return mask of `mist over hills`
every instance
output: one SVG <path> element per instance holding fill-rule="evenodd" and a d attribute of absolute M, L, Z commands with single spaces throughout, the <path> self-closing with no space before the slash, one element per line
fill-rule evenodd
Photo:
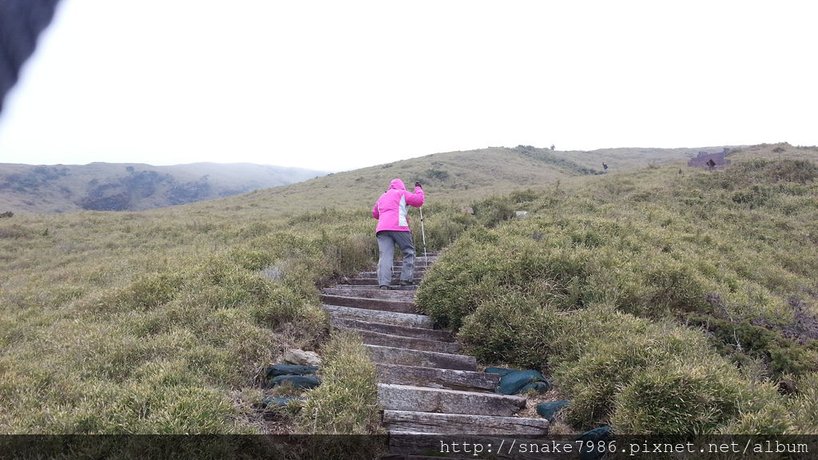
<path fill-rule="evenodd" d="M 124 163 L 93 163 L 85 165 L 42 165 L 0 164 L 0 210 L 17 212 L 65 212 L 82 210 L 135 211 L 181 204 L 230 196 L 264 188 L 286 185 L 325 174 L 319 171 L 242 163 L 228 164 L 200 163 L 166 166 Z"/>

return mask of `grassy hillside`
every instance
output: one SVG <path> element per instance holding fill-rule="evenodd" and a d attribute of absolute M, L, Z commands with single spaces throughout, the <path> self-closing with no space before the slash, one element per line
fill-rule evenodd
<path fill-rule="evenodd" d="M 602 161 L 607 162 L 613 173 L 671 161 L 686 160 L 700 151 L 721 151 L 722 147 L 699 149 L 610 149 L 587 152 L 572 151 L 568 152 L 554 151 L 527 146 L 512 148 L 496 147 L 477 150 L 442 153 L 320 177 L 281 189 L 263 190 L 217 202 L 201 204 L 198 209 L 216 210 L 223 208 L 251 206 L 271 212 L 295 214 L 301 212 L 371 206 L 393 177 L 401 177 L 408 185 L 421 180 L 429 196 L 429 203 L 459 203 L 464 206 L 474 200 L 525 188 L 545 191 L 551 184 L 574 177 L 593 176 L 602 172 Z"/>
<path fill-rule="evenodd" d="M 0 433 L 168 433 L 261 432 L 264 428 L 251 406 L 262 398 L 256 386 L 260 371 L 288 347 L 314 348 L 326 333 L 326 319 L 318 304 L 316 285 L 332 276 L 357 270 L 370 261 L 374 250 L 369 222 L 352 218 L 335 219 L 317 226 L 310 216 L 273 222 L 263 213 L 246 212 L 226 217 L 190 212 L 182 217 L 162 210 L 138 213 L 103 213 L 95 212 L 4 218 L 0 223 Z"/>
<path fill-rule="evenodd" d="M 157 433 L 264 432 L 267 428 L 252 407 L 262 396 L 258 386 L 261 371 L 287 347 L 328 348 L 331 389 L 316 393 L 310 407 L 330 405 L 345 418 L 322 417 L 321 431 L 360 431 L 369 426 L 359 398 L 344 411 L 345 394 L 372 396 L 369 380 L 349 370 L 360 347 L 343 341 L 325 345 L 327 321 L 319 306 L 316 286 L 370 264 L 376 255 L 369 206 L 392 176 L 425 180 L 432 204 L 425 209 L 430 246 L 450 245 L 420 291 L 422 304 L 440 323 L 458 327 L 462 341 L 485 362 L 542 367 L 573 402 L 567 420 L 579 428 L 609 421 L 624 431 L 805 431 L 817 426 L 814 325 L 818 268 L 814 254 L 818 195 L 813 164 L 778 160 L 816 158 L 817 150 L 773 145 L 745 149 L 732 155 L 730 168 L 711 172 L 659 161 L 621 160 L 633 170 L 589 175 L 592 159 L 567 159 L 562 153 L 526 148 L 452 153 L 334 175 L 283 188 L 209 202 L 140 212 L 19 215 L 0 221 L 0 433 Z M 676 390 L 698 395 L 686 406 L 667 411 Z M 774 385 L 790 380 L 799 393 L 779 396 Z M 521 208 L 532 213 L 529 220 L 509 221 Z M 299 426 L 316 427 L 317 418 Z"/>
<path fill-rule="evenodd" d="M 224 164 L 202 163 L 168 166 L 154 166 L 143 164 L 124 164 L 92 163 L 84 166 L 70 165 L 38 166 L 15 164 L 0 164 L 0 212 L 61 212 L 81 210 L 141 210 L 205 200 L 239 194 L 258 189 L 289 184 L 317 176 L 324 173 L 293 168 L 246 164 Z"/>
<path fill-rule="evenodd" d="M 730 155 L 731 167 L 712 171 L 675 166 L 657 167 L 597 179 L 544 195 L 523 193 L 507 199 L 515 208 L 530 210 L 530 219 L 503 224 L 494 229 L 475 227 L 450 247 L 422 284 L 418 302 L 442 325 L 458 328 L 461 341 L 485 363 L 546 369 L 571 403 L 566 419 L 579 430 L 610 422 L 618 433 L 818 433 L 818 275 L 818 226 L 818 149 L 779 145 L 748 148 Z"/>

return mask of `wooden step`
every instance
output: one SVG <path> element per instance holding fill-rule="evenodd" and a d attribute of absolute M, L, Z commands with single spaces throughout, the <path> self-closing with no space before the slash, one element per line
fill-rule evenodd
<path fill-rule="evenodd" d="M 388 334 L 419 338 L 423 339 L 447 342 L 451 342 L 455 339 L 449 331 L 421 328 L 401 326 L 399 325 L 356 320 L 339 317 L 331 318 L 331 324 L 335 327 L 342 327 L 373 331 Z"/>
<path fill-rule="evenodd" d="M 412 411 L 384 410 L 382 422 L 388 429 L 404 432 L 454 434 L 505 435 L 547 435 L 549 423 L 546 419 L 515 417 L 419 412 Z"/>
<path fill-rule="evenodd" d="M 378 280 L 374 278 L 350 278 L 345 280 L 345 282 L 351 285 L 372 286 L 378 286 Z M 393 281 L 393 287 L 399 288 L 401 289 L 412 290 L 417 288 L 417 286 L 398 286 L 398 281 L 396 277 Z M 418 283 L 417 279 L 415 282 Z"/>
<path fill-rule="evenodd" d="M 432 329 L 432 321 L 430 317 L 423 315 L 391 312 L 350 307 L 327 305 L 323 305 L 323 308 L 329 312 L 331 317 L 336 316 L 342 318 L 391 324 L 419 328 Z"/>
<path fill-rule="evenodd" d="M 370 272 L 362 272 L 355 276 L 356 279 L 377 279 L 377 274 Z M 398 282 L 400 279 L 400 271 L 398 270 L 393 272 L 392 277 L 392 282 Z M 413 279 L 417 282 L 423 278 L 423 274 L 418 274 L 417 272 L 413 274 Z"/>
<path fill-rule="evenodd" d="M 461 347 L 455 342 L 447 342 L 411 337 L 396 335 L 351 328 L 339 327 L 341 329 L 356 333 L 360 336 L 364 344 L 377 345 L 415 350 L 439 352 L 442 353 L 458 353 Z"/>
<path fill-rule="evenodd" d="M 423 256 L 416 253 L 415 260 L 416 266 L 418 263 L 422 264 L 425 262 L 431 264 L 438 260 L 439 256 L 430 254 L 426 257 Z M 393 265 L 403 265 L 403 259 L 397 259 L 393 261 Z"/>
<path fill-rule="evenodd" d="M 415 304 L 413 302 L 397 300 L 374 299 L 362 297 L 344 296 L 324 294 L 320 296 L 322 303 L 329 305 L 343 306 L 367 309 L 405 313 L 417 313 Z"/>
<path fill-rule="evenodd" d="M 393 410 L 455 414 L 510 416 L 525 407 L 526 399 L 521 397 L 495 394 L 420 387 L 407 385 L 383 384 L 378 383 L 378 401 L 385 410 Z"/>
<path fill-rule="evenodd" d="M 373 277 L 377 276 L 377 271 L 365 271 L 359 273 L 358 276 L 363 277 Z M 426 269 L 422 267 L 415 267 L 413 271 L 414 275 L 421 275 L 425 274 Z M 402 267 L 393 267 L 393 273 L 399 273 Z"/>
<path fill-rule="evenodd" d="M 353 278 L 345 280 L 344 284 L 337 285 L 338 287 L 345 288 L 348 286 L 352 286 L 357 288 L 366 289 L 377 289 L 377 281 L 373 279 L 367 280 L 357 280 Z M 415 291 L 417 288 L 417 286 L 399 286 L 395 284 L 391 286 L 391 290 L 400 291 Z"/>
<path fill-rule="evenodd" d="M 342 287 L 332 287 L 323 289 L 322 292 L 328 295 L 334 295 L 358 297 L 386 300 L 406 301 L 413 302 L 415 295 L 415 291 L 397 290 L 382 290 L 373 286 L 347 286 Z"/>
<path fill-rule="evenodd" d="M 476 359 L 472 356 L 425 351 L 412 350 L 403 348 L 390 347 L 377 345 L 364 345 L 369 351 L 372 360 L 376 363 L 397 364 L 401 365 L 425 367 L 453 369 L 476 371 Z"/>
<path fill-rule="evenodd" d="M 499 375 L 471 371 L 414 366 L 409 366 L 381 363 L 377 363 L 378 382 L 383 383 L 435 388 L 441 388 L 464 391 L 494 392 L 500 380 Z"/>

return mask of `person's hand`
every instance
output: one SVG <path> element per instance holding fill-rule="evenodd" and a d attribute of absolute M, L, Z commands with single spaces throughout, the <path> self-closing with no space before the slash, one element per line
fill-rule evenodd
<path fill-rule="evenodd" d="M 415 182 L 415 187 L 419 187 L 422 188 L 421 183 L 418 181 Z"/>

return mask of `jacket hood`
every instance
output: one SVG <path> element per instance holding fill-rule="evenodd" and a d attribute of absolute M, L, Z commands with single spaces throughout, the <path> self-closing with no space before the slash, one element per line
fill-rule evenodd
<path fill-rule="evenodd" d="M 404 182 L 400 179 L 396 178 L 390 182 L 390 189 L 405 190 L 406 190 Z"/>

